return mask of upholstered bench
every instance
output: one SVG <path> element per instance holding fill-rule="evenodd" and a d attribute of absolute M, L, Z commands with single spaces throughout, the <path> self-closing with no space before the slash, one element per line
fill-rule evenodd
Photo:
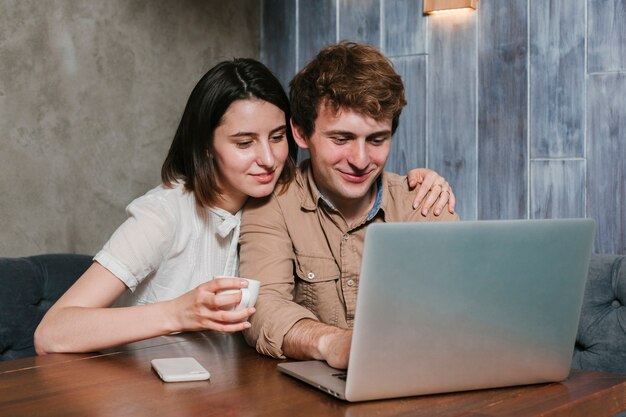
<path fill-rule="evenodd" d="M 83 255 L 58 254 L 34 256 L 23 258 L 0 258 L 0 360 L 5 360 L 34 355 L 33 338 L 34 331 L 45 313 L 49 308 L 91 264 L 93 258 Z M 625 256 L 617 255 L 593 255 L 591 261 L 572 366 L 580 369 L 599 370 L 617 373 L 626 373 L 626 309 L 623 305 L 626 301 L 626 265 Z"/>
<path fill-rule="evenodd" d="M 82 274 L 92 264 L 92 257 L 84 255 L 66 254 L 49 254 L 22 258 L 0 258 L 0 360 L 8 360 L 35 355 L 33 340 L 34 331 L 49 308 Z"/>
<path fill-rule="evenodd" d="M 572 367 L 582 369 L 589 369 L 626 374 L 626 256 L 620 255 L 604 255 L 594 254 L 591 260 L 582 309 Z"/>

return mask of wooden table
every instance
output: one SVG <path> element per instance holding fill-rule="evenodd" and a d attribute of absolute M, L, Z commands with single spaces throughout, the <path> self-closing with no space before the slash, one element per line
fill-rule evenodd
<path fill-rule="evenodd" d="M 183 334 L 152 339 L 100 354 L 57 354 L 0 363 L 0 416 L 116 416 L 221 416 L 429 416 L 541 416 L 594 417 L 611 416 L 626 409 L 626 376 L 594 372 L 573 371 L 568 381 L 558 383 L 358 403 L 349 403 L 334 398 L 278 372 L 275 367 L 278 361 L 261 356 L 245 344 L 241 336 L 206 332 Z M 193 356 L 211 372 L 210 381 L 163 383 L 149 367 L 152 358 Z"/>

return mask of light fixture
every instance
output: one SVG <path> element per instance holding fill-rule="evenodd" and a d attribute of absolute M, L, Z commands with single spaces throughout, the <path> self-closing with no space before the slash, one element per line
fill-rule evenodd
<path fill-rule="evenodd" d="M 478 0 L 424 0 L 424 5 L 423 14 L 429 14 L 460 9 L 476 9 L 477 3 Z"/>

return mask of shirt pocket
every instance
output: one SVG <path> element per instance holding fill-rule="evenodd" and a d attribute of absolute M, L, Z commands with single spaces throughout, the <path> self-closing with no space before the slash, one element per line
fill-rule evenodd
<path fill-rule="evenodd" d="M 333 325 L 337 324 L 339 308 L 341 304 L 337 288 L 339 277 L 340 279 L 340 270 L 334 258 L 296 254 L 296 272 L 297 278 L 295 292 L 295 301 L 299 304 L 304 306 L 319 318 L 322 322 Z"/>

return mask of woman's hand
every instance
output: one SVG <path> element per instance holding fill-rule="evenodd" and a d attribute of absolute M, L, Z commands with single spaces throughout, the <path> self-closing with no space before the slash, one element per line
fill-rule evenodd
<path fill-rule="evenodd" d="M 215 330 L 225 332 L 237 332 L 250 327 L 247 318 L 255 312 L 254 306 L 237 311 L 228 311 L 231 307 L 238 304 L 241 300 L 241 291 L 225 294 L 218 292 L 226 290 L 240 290 L 248 285 L 246 280 L 235 278 L 218 278 L 200 285 L 194 289 L 171 301 L 172 315 L 176 319 L 175 327 L 180 331 Z"/>
<path fill-rule="evenodd" d="M 449 212 L 453 214 L 456 202 L 454 194 L 450 186 L 446 180 L 436 172 L 427 168 L 417 168 L 409 171 L 407 175 L 409 186 L 412 189 L 419 185 L 416 196 L 413 203 L 413 207 L 417 208 L 422 204 L 421 214 L 427 215 L 430 209 L 434 207 L 434 215 L 439 216 L 446 205 Z"/>

